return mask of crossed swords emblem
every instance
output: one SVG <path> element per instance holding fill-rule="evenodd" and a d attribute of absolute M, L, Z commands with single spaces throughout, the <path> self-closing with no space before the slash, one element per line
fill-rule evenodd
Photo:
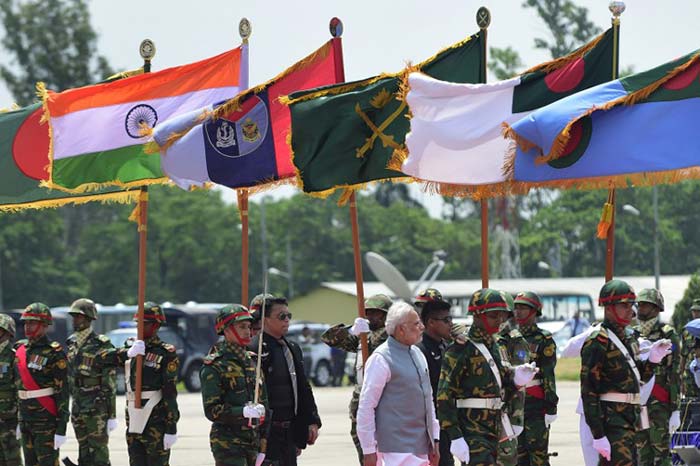
<path fill-rule="evenodd" d="M 371 130 L 373 134 L 367 138 L 362 146 L 356 149 L 356 158 L 363 158 L 367 152 L 373 148 L 374 144 L 377 139 L 381 141 L 384 148 L 391 147 L 395 149 L 401 149 L 402 146 L 394 140 L 394 136 L 383 133 L 393 121 L 402 114 L 406 107 L 406 103 L 403 99 L 400 105 L 381 124 L 376 125 L 366 113 L 362 109 L 359 103 L 356 104 L 355 111 Z M 394 96 L 384 88 L 370 100 L 370 104 L 376 109 L 380 109 L 387 105 L 390 101 L 394 100 Z"/>

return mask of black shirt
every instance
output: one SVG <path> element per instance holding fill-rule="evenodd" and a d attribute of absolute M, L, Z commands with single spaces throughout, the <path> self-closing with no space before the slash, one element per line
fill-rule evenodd
<path fill-rule="evenodd" d="M 427 333 L 423 333 L 422 341 L 417 345 L 423 353 L 427 361 L 432 390 L 433 402 L 435 403 L 442 362 L 442 358 L 448 346 L 444 340 L 439 341 L 432 338 Z"/>

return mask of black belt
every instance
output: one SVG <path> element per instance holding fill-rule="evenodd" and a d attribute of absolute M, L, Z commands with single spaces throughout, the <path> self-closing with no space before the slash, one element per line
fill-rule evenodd
<path fill-rule="evenodd" d="M 283 428 L 285 429 L 290 427 L 292 423 L 293 422 L 288 420 L 286 421 L 277 421 L 273 420 L 272 422 L 271 420 L 271 426 L 277 428 Z"/>

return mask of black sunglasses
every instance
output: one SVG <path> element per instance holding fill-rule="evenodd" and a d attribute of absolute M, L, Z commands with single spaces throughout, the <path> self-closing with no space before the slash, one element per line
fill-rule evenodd
<path fill-rule="evenodd" d="M 441 321 L 447 324 L 451 324 L 453 319 L 452 318 L 451 316 L 447 316 L 443 318 L 431 318 L 432 320 Z"/>
<path fill-rule="evenodd" d="M 292 313 L 288 312 L 288 313 L 281 312 L 283 313 L 278 314 L 277 319 L 282 321 L 287 320 L 291 320 L 292 318 Z"/>

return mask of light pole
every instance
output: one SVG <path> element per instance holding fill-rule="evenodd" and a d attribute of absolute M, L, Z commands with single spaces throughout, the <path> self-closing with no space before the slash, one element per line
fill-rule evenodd
<path fill-rule="evenodd" d="M 267 268 L 269 274 L 274 275 L 281 276 L 287 278 L 288 286 L 288 299 L 292 300 L 293 294 L 293 280 L 291 274 L 280 270 L 274 267 Z"/>
<path fill-rule="evenodd" d="M 658 226 L 658 196 L 657 187 L 653 185 L 652 189 L 653 211 L 653 234 L 654 256 L 654 266 L 655 288 L 660 291 L 660 258 L 659 249 Z M 635 207 L 629 204 L 622 205 L 623 212 L 624 211 L 635 216 L 640 216 L 641 212 Z"/>

